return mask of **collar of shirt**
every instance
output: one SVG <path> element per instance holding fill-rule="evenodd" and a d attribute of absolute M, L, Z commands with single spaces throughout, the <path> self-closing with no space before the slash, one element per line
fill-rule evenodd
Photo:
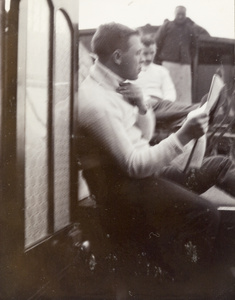
<path fill-rule="evenodd" d="M 124 81 L 125 80 L 113 72 L 99 61 L 97 60 L 94 65 L 93 65 L 90 73 L 94 80 L 95 79 L 100 85 L 104 86 L 109 89 L 116 91 L 116 90 L 119 86 L 120 83 Z"/>

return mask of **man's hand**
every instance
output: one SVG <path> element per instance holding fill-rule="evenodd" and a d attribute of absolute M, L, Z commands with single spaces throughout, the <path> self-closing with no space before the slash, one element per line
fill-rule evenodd
<path fill-rule="evenodd" d="M 129 102 L 130 104 L 138 107 L 139 109 L 139 113 L 142 114 L 146 114 L 147 110 L 147 106 L 144 101 L 142 90 L 137 86 L 136 85 L 129 82 L 125 82 L 127 83 L 120 83 L 120 85 L 116 92 L 118 92 L 124 96 Z"/>
<path fill-rule="evenodd" d="M 207 113 L 199 111 L 198 109 L 198 112 L 194 111 L 189 114 L 188 117 L 185 122 L 180 129 L 176 132 L 176 136 L 177 136 L 182 145 L 186 145 L 189 141 L 193 139 L 197 139 L 204 135 L 207 132 L 208 128 L 209 117 Z"/>

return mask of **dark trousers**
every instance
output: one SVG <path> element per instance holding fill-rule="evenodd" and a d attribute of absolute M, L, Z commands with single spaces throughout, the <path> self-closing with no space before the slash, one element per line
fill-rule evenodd
<path fill-rule="evenodd" d="M 157 179 L 153 178 L 137 179 L 129 178 L 113 168 L 105 171 L 106 175 L 106 181 L 108 189 L 104 213 L 102 217 L 104 226 L 109 233 L 113 234 L 116 240 L 124 238 L 138 240 L 141 242 L 151 241 L 157 245 L 163 255 L 168 259 L 172 259 L 181 265 L 188 261 L 195 263 L 200 262 L 203 264 L 209 261 L 212 255 L 214 245 L 219 226 L 220 218 L 219 214 L 215 206 L 195 193 L 202 193 L 215 184 L 235 196 L 234 178 L 235 172 L 234 164 L 228 159 L 221 156 L 206 158 L 200 170 L 190 170 L 187 175 L 172 167 L 166 168 L 161 177 Z M 99 172 L 90 171 L 86 172 L 88 183 L 94 174 L 99 174 Z M 153 247 L 150 254 L 154 256 Z M 102 190 L 100 183 L 98 187 Z"/>
<path fill-rule="evenodd" d="M 199 107 L 199 104 L 188 105 L 177 103 L 179 102 L 172 102 L 168 100 L 159 100 L 154 104 L 153 105 L 153 110 L 156 117 L 156 121 L 161 124 L 162 123 L 165 127 L 169 127 L 173 128 L 178 126 L 181 125 L 184 120 L 187 116 L 189 112 Z"/>
<path fill-rule="evenodd" d="M 167 137 L 173 132 L 177 131 L 187 117 L 188 113 L 197 108 L 200 104 L 189 105 L 181 104 L 177 102 L 173 102 L 166 100 L 157 99 L 152 105 L 155 116 L 156 122 L 156 126 L 154 135 L 151 141 L 152 145 L 156 144 Z"/>
<path fill-rule="evenodd" d="M 233 161 L 226 157 L 221 155 L 218 155 L 205 158 L 200 169 L 191 169 L 186 173 L 181 172 L 181 171 L 174 167 L 166 167 L 162 174 L 163 177 L 173 181 L 178 184 L 198 194 L 200 194 L 206 191 L 214 185 L 223 190 L 235 198 L 235 165 Z"/>

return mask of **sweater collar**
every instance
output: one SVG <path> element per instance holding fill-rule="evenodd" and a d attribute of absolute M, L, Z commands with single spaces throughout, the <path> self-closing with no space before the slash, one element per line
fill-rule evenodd
<path fill-rule="evenodd" d="M 95 64 L 92 67 L 90 73 L 91 77 L 97 81 L 100 85 L 104 86 L 109 89 L 116 90 L 119 86 L 120 83 L 124 81 L 125 80 L 113 72 L 100 62 L 101 61 L 96 60 Z"/>

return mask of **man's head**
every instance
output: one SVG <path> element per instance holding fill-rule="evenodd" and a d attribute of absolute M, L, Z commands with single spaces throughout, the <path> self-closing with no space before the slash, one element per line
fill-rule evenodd
<path fill-rule="evenodd" d="M 177 6 L 175 10 L 175 22 L 179 24 L 183 24 L 185 22 L 186 18 L 186 8 L 183 6 Z"/>
<path fill-rule="evenodd" d="M 100 26 L 97 30 L 93 37 L 91 44 L 93 52 L 97 55 L 100 61 L 114 72 L 124 79 L 128 79 L 133 80 L 137 78 L 140 71 L 141 51 L 142 46 L 138 32 L 128 27 L 121 24 L 115 23 L 109 23 Z"/>
<path fill-rule="evenodd" d="M 148 36 L 144 36 L 141 41 L 143 45 L 142 52 L 142 61 L 143 65 L 147 66 L 151 64 L 153 61 L 156 54 L 157 49 L 156 44 L 153 38 L 152 38 Z"/>

